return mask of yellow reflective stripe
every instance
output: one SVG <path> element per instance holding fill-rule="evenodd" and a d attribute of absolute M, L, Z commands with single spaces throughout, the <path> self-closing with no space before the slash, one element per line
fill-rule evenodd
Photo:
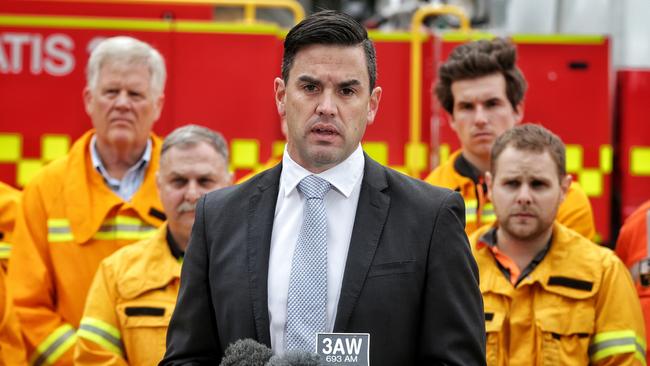
<path fill-rule="evenodd" d="M 495 213 L 493 204 L 489 202 L 485 202 L 481 211 L 481 223 L 484 224 L 494 222 L 496 219 L 496 215 Z"/>
<path fill-rule="evenodd" d="M 139 240 L 149 238 L 155 233 L 156 229 L 137 217 L 119 215 L 105 220 L 97 232 L 93 235 L 93 239 L 100 240 Z"/>
<path fill-rule="evenodd" d="M 589 354 L 592 362 L 596 362 L 604 358 L 619 354 L 630 353 L 634 353 L 636 358 L 645 358 L 645 342 L 641 338 L 637 336 L 635 332 L 631 330 L 625 331 L 616 331 L 599 333 L 593 338 L 590 346 L 589 347 Z"/>
<path fill-rule="evenodd" d="M 64 324 L 51 333 L 36 349 L 29 364 L 36 366 L 45 365 L 52 365 L 68 350 L 75 344 L 77 338 L 73 327 L 68 324 Z"/>
<path fill-rule="evenodd" d="M 121 338 L 121 334 L 119 330 L 110 324 L 95 318 L 89 317 L 84 317 L 81 321 L 77 334 L 80 338 L 84 338 L 94 342 L 112 352 L 119 355 L 120 357 L 124 357 L 124 353 Z"/>
<path fill-rule="evenodd" d="M 61 218 L 59 219 L 47 219 L 48 235 L 48 242 L 62 242 L 73 241 L 74 238 L 70 227 L 70 223 L 68 219 Z"/>
<path fill-rule="evenodd" d="M 155 234 L 156 230 L 152 228 L 151 230 L 141 231 L 120 231 L 102 232 L 98 232 L 93 235 L 93 239 L 100 240 L 139 240 L 146 239 L 151 237 Z"/>
<path fill-rule="evenodd" d="M 147 225 L 144 221 L 136 217 L 129 216 L 125 216 L 117 215 L 119 216 L 112 217 L 104 221 L 102 225 Z"/>
<path fill-rule="evenodd" d="M 487 223 L 492 222 L 496 220 L 496 214 L 492 212 L 490 213 L 484 213 L 486 212 L 482 213 L 481 218 L 482 223 Z"/>
<path fill-rule="evenodd" d="M 466 222 L 476 222 L 477 220 L 477 213 L 476 209 L 477 205 L 477 200 L 473 199 L 469 199 L 471 200 L 465 200 L 466 220 Z"/>
<path fill-rule="evenodd" d="M 9 243 L 0 241 L 0 259 L 8 259 L 10 256 L 12 245 Z"/>

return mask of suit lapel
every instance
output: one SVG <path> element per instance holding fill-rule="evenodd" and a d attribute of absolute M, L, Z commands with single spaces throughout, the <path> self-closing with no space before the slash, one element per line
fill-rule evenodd
<path fill-rule="evenodd" d="M 279 164 L 262 175 L 256 184 L 255 190 L 249 201 L 247 228 L 247 248 L 248 270 L 257 340 L 271 347 L 270 337 L 268 309 L 268 272 L 269 256 L 275 209 L 279 187 L 279 179 L 282 166 Z"/>
<path fill-rule="evenodd" d="M 337 311 L 337 315 L 334 328 L 335 332 L 345 332 L 351 315 L 364 284 L 385 224 L 390 204 L 390 196 L 386 191 L 388 187 L 385 170 L 382 166 L 371 159 L 364 153 L 365 161 L 364 176 L 362 181 L 358 204 L 348 254 Z"/>

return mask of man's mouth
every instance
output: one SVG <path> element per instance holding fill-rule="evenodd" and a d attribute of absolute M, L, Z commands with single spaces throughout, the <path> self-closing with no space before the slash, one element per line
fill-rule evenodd
<path fill-rule="evenodd" d="M 475 138 L 479 138 L 492 137 L 493 135 L 492 133 L 488 132 L 478 132 L 471 135 Z"/>
<path fill-rule="evenodd" d="M 338 131 L 333 126 L 327 125 L 315 125 L 311 130 L 312 133 L 314 133 L 322 135 L 338 135 Z"/>

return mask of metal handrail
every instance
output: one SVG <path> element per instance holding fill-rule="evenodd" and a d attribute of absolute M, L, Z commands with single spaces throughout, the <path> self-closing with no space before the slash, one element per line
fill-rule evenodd
<path fill-rule="evenodd" d="M 471 31 L 470 20 L 462 9 L 458 7 L 449 5 L 435 5 L 420 7 L 414 14 L 411 21 L 411 42 L 410 105 L 410 129 L 409 133 L 410 145 L 415 147 L 421 144 L 421 108 L 422 102 L 421 98 L 422 58 L 421 27 L 424 21 L 428 16 L 435 15 L 453 15 L 459 18 L 460 22 L 460 31 L 468 33 Z M 406 166 L 411 175 L 419 175 L 418 167 Z"/>
<path fill-rule="evenodd" d="M 239 6 L 243 7 L 244 11 L 244 22 L 249 24 L 256 23 L 255 10 L 258 8 L 277 8 L 289 10 L 293 15 L 295 24 L 304 19 L 305 15 L 305 11 L 299 2 L 295 0 L 56 0 L 56 2 L 99 3 L 136 4 L 153 4 L 188 5 L 213 5 L 234 7 Z M 50 2 L 53 0 L 41 0 L 45 2 Z"/>

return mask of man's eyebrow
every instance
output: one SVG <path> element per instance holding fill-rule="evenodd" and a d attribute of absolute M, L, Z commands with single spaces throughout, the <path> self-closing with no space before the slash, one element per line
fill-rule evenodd
<path fill-rule="evenodd" d="M 354 86 L 360 86 L 361 84 L 361 82 L 359 80 L 353 79 L 351 80 L 350 80 L 339 83 L 339 88 L 346 88 Z"/>
<path fill-rule="evenodd" d="M 322 83 L 321 81 L 317 79 L 307 75 L 302 75 L 298 77 L 298 79 L 300 82 L 304 82 L 312 84 L 321 85 Z"/>

